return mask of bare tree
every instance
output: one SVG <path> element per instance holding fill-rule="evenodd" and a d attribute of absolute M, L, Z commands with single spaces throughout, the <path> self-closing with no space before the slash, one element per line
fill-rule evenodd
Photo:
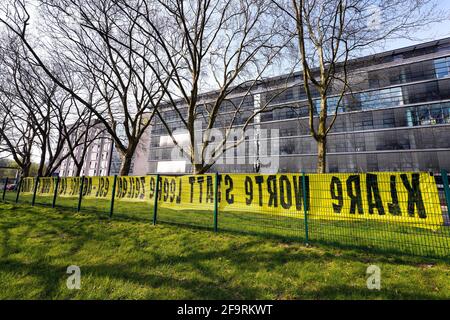
<path fill-rule="evenodd" d="M 0 123 L 0 135 L 2 144 L 1 151 L 7 155 L 12 157 L 20 169 L 20 174 L 22 177 L 29 176 L 32 162 L 32 148 L 36 135 L 36 133 L 29 118 L 24 114 L 20 112 L 21 110 L 14 107 L 12 102 L 1 91 L 0 100 L 0 112 L 1 116 Z"/>
<path fill-rule="evenodd" d="M 268 75 L 289 41 L 289 37 L 279 33 L 280 16 L 276 14 L 270 1 L 256 0 L 194 0 L 184 1 L 180 0 L 164 1 L 135 0 L 130 1 L 118 1 L 123 11 L 131 18 L 137 15 L 136 26 L 140 32 L 138 37 L 132 37 L 134 43 L 150 42 L 157 46 L 158 53 L 150 56 L 157 59 L 159 72 L 158 81 L 165 91 L 164 105 L 155 109 L 159 121 L 176 147 L 180 149 L 190 162 L 194 173 L 205 173 L 225 151 L 235 147 L 245 140 L 244 130 L 252 124 L 257 114 L 268 111 L 270 100 L 257 110 L 254 108 L 253 95 L 260 87 L 263 80 Z M 212 128 L 221 128 L 225 130 L 224 138 L 212 144 L 210 133 Z M 181 129 L 186 132 L 188 139 L 187 145 L 182 145 L 174 133 Z M 197 122 L 203 122 L 205 135 L 201 141 L 196 140 Z M 243 130 L 237 142 L 229 139 L 232 129 L 238 127 Z M 207 90 L 215 89 L 207 95 L 201 93 Z M 149 65 L 154 62 L 143 57 Z M 116 43 L 121 40 L 112 38 Z"/>
<path fill-rule="evenodd" d="M 94 119 L 91 111 L 81 106 L 74 108 L 78 116 L 76 121 L 63 127 L 63 132 L 60 133 L 66 137 L 66 143 L 65 147 L 70 155 L 70 159 L 72 159 L 75 169 L 74 176 L 79 176 L 81 175 L 87 153 L 91 145 L 105 134 L 105 130 L 100 121 L 95 119 Z M 73 98 L 71 101 L 71 105 L 76 106 L 77 104 Z M 59 116 L 63 117 L 63 113 Z"/>
<path fill-rule="evenodd" d="M 340 108 L 342 108 L 345 95 L 351 93 L 349 77 L 351 73 L 348 69 L 349 60 L 365 52 L 380 48 L 388 40 L 399 38 L 411 38 L 419 29 L 427 26 L 431 23 L 442 20 L 446 15 L 436 9 L 437 2 L 433 0 L 314 0 L 294 0 L 276 1 L 272 1 L 286 16 L 285 31 L 296 30 L 296 36 L 303 77 L 303 84 L 308 102 L 309 116 L 309 127 L 310 133 L 317 143 L 317 151 L 318 155 L 317 172 L 322 173 L 326 171 L 326 159 L 327 137 L 335 122 Z"/>
<path fill-rule="evenodd" d="M 2 44 L 0 48 L 0 123 L 1 151 L 11 157 L 16 163 L 20 169 L 20 173 L 21 177 L 30 175 L 30 169 L 32 162 L 32 153 L 37 135 L 36 127 L 33 121 L 32 116 L 27 110 L 19 96 L 14 80 L 14 76 L 17 72 L 19 62 L 18 49 L 20 47 L 15 38 L 4 35 L 2 38 Z"/>
<path fill-rule="evenodd" d="M 38 176 L 49 176 L 54 174 L 64 160 L 72 154 L 71 150 L 85 144 L 90 143 L 90 139 L 85 139 L 83 134 L 75 140 L 70 138 L 71 133 L 87 126 L 85 121 L 90 121 L 91 115 L 86 108 L 80 108 L 74 103 L 70 95 L 53 83 L 45 73 L 35 65 L 28 55 L 27 50 L 23 50 L 21 41 L 9 33 L 4 36 L 0 52 L 2 57 L 1 70 L 1 83 L 0 88 L 1 98 L 0 105 L 3 117 L 1 137 L 8 152 L 15 160 L 22 169 L 24 175 L 28 175 L 31 162 L 31 155 L 33 151 L 39 153 L 39 160 L 37 172 Z"/>
<path fill-rule="evenodd" d="M 125 17 L 112 0 L 39 0 L 47 24 L 39 26 L 49 40 L 40 46 L 34 46 L 28 35 L 27 29 L 30 17 L 24 0 L 9 0 L 11 6 L 3 8 L 4 14 L 0 21 L 20 38 L 36 62 L 55 84 L 69 94 L 79 103 L 86 107 L 102 124 L 111 136 L 122 159 L 120 174 L 125 175 L 129 173 L 133 155 L 141 137 L 150 124 L 155 108 L 162 99 L 162 86 L 155 78 L 153 70 L 143 64 L 141 56 L 146 56 L 151 44 L 147 43 L 145 47 L 131 44 L 131 37 L 137 37 L 136 24 L 131 14 Z M 52 59 L 54 64 L 68 66 L 76 72 L 66 73 L 64 66 L 57 71 L 51 69 L 42 57 L 42 51 Z M 85 87 L 80 89 L 80 82 L 86 83 L 94 92 L 86 92 Z M 131 46 L 124 46 L 110 40 L 112 36 Z"/>

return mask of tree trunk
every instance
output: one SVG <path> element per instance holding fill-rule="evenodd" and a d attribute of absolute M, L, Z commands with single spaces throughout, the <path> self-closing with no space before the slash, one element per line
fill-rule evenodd
<path fill-rule="evenodd" d="M 46 158 L 41 157 L 40 163 L 38 169 L 37 175 L 40 177 L 42 177 L 44 175 L 45 163 L 45 159 Z M 45 155 L 43 156 L 45 157 Z"/>
<path fill-rule="evenodd" d="M 326 171 L 326 138 L 318 140 L 317 142 L 318 152 L 317 173 L 325 173 Z"/>
<path fill-rule="evenodd" d="M 205 169 L 203 165 L 201 164 L 194 164 L 193 167 L 194 174 L 201 174 L 205 173 Z"/>
<path fill-rule="evenodd" d="M 28 177 L 30 174 L 31 163 L 26 163 L 28 164 L 24 164 L 24 165 L 21 169 L 21 171 L 20 176 L 23 177 Z"/>
<path fill-rule="evenodd" d="M 81 175 L 82 167 L 83 167 L 83 163 L 80 164 L 82 165 L 76 165 L 76 169 L 75 176 L 78 177 Z"/>
<path fill-rule="evenodd" d="M 130 170 L 132 161 L 133 153 L 129 152 L 131 153 L 127 153 L 124 155 L 122 157 L 121 165 L 119 174 L 122 176 L 126 176 L 129 175 Z"/>

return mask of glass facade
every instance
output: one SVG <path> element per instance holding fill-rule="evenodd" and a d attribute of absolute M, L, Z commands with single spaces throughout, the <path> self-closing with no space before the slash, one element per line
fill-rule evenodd
<path fill-rule="evenodd" d="M 450 170 L 450 46 L 446 44 L 438 44 L 416 50 L 407 50 L 398 56 L 386 55 L 377 62 L 374 57 L 370 62 L 353 68 L 350 74 L 352 93 L 343 97 L 336 121 L 328 137 L 327 150 L 327 164 L 329 172 L 386 171 L 431 171 L 436 172 L 442 169 Z M 309 134 L 308 116 L 309 112 L 305 93 L 301 83 L 296 83 L 288 88 L 258 92 L 258 99 L 251 95 L 246 97 L 233 99 L 225 103 L 216 122 L 215 127 L 224 128 L 228 126 L 232 114 L 236 112 L 237 105 L 241 107 L 235 121 L 235 125 L 241 125 L 259 107 L 267 105 L 271 111 L 265 112 L 251 121 L 248 128 L 277 129 L 279 133 L 279 172 L 312 172 L 316 171 L 317 155 L 317 144 Z M 150 172 L 157 172 L 157 161 L 171 161 L 173 146 L 163 145 L 161 137 L 167 136 L 167 131 L 161 123 L 156 123 L 152 127 L 150 144 L 149 163 Z M 218 164 L 212 167 L 210 171 L 231 172 L 252 172 L 258 155 L 247 153 L 244 161 L 226 164 Z M 163 114 L 167 124 L 173 129 L 182 127 L 178 115 L 172 110 Z M 338 99 L 335 91 L 327 100 L 329 113 L 334 113 Z M 198 108 L 200 118 L 206 127 L 206 120 L 200 115 L 210 107 L 206 103 Z M 314 99 L 316 115 L 320 110 L 320 100 Z M 248 137 L 248 143 L 256 143 L 255 137 Z M 258 138 L 259 143 L 266 143 L 263 138 Z M 280 79 L 278 84 L 280 88 L 284 80 Z M 191 170 L 188 163 L 185 171 Z"/>

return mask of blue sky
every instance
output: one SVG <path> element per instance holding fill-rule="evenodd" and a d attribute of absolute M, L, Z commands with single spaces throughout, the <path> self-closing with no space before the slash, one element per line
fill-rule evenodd
<path fill-rule="evenodd" d="M 446 21 L 441 23 L 437 23 L 429 26 L 426 30 L 422 30 L 419 32 L 417 34 L 418 41 L 402 40 L 397 40 L 389 42 L 386 46 L 384 50 L 392 50 L 416 44 L 434 40 L 443 38 L 450 37 L 450 21 Z M 450 0 L 439 0 L 439 8 L 450 12 Z"/>

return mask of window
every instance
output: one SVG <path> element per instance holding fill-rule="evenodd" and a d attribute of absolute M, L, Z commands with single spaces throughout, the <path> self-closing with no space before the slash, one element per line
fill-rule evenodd
<path fill-rule="evenodd" d="M 450 57 L 446 57 L 448 58 L 443 58 L 434 60 L 435 71 L 437 79 L 438 78 L 442 78 L 448 76 L 450 72 Z"/>
<path fill-rule="evenodd" d="M 365 151 L 365 141 L 364 137 L 359 137 L 358 135 L 355 140 L 355 151 Z"/>
<path fill-rule="evenodd" d="M 297 132 L 296 128 L 282 128 L 284 129 L 280 129 L 280 135 L 281 137 L 286 136 L 294 136 L 298 133 Z"/>
<path fill-rule="evenodd" d="M 386 128 L 395 127 L 395 123 L 394 118 L 386 118 L 384 119 L 383 120 L 383 127 Z"/>

